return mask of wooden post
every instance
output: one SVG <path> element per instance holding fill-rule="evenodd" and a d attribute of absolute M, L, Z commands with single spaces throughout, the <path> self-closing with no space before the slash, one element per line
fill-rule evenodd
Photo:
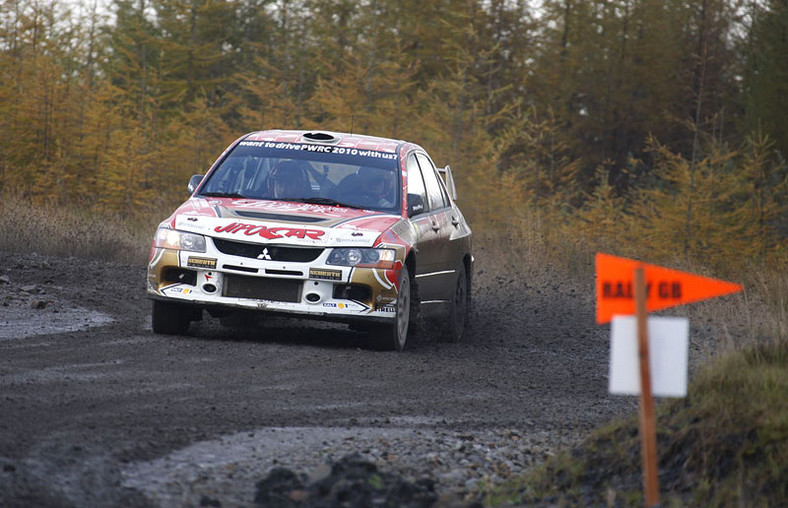
<path fill-rule="evenodd" d="M 646 302 L 647 298 L 644 266 L 642 265 L 634 269 L 634 282 L 637 328 L 641 386 L 640 395 L 640 426 L 643 479 L 645 498 L 645 506 L 651 508 L 659 505 L 659 487 L 657 463 L 657 449 L 655 413 L 651 382 L 651 376 L 649 359 L 648 316 Z"/>

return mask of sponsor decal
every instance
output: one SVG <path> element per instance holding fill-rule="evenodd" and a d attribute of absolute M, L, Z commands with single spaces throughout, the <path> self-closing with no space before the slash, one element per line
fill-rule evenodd
<path fill-rule="evenodd" d="M 337 281 L 342 279 L 342 271 L 333 269 L 314 268 L 310 268 L 309 273 L 309 278 L 314 279 L 333 280 L 337 280 Z"/>
<path fill-rule="evenodd" d="M 396 311 L 396 306 L 394 305 L 384 305 L 382 306 L 377 306 L 376 309 L 377 311 L 387 313 L 395 313 Z"/>
<path fill-rule="evenodd" d="M 194 292 L 191 288 L 181 287 L 176 287 L 174 288 L 166 288 L 161 292 L 176 294 L 188 295 Z"/>
<path fill-rule="evenodd" d="M 332 238 L 336 241 L 341 242 L 345 244 L 362 245 L 369 245 L 374 237 L 366 238 L 365 237 L 359 238 L 353 238 L 344 236 L 340 234 L 337 234 Z"/>
<path fill-rule="evenodd" d="M 309 144 L 257 141 L 250 141 L 246 140 L 239 143 L 240 146 L 258 147 L 263 148 L 301 151 L 354 156 L 381 159 L 396 160 L 397 156 L 396 153 L 389 153 L 372 150 L 335 146 Z"/>
<path fill-rule="evenodd" d="M 217 260 L 212 258 L 194 257 L 190 256 L 187 261 L 187 266 L 192 267 L 210 269 L 216 269 Z"/>
<path fill-rule="evenodd" d="M 326 308 L 338 309 L 353 312 L 367 312 L 371 308 L 357 301 L 351 301 L 353 302 L 341 303 L 326 302 L 321 305 Z"/>
<path fill-rule="evenodd" d="M 348 208 L 340 208 L 322 205 L 261 200 L 253 200 L 251 201 L 238 201 L 234 202 L 232 208 L 244 210 L 262 210 L 275 212 L 294 213 L 305 213 L 311 216 L 318 215 L 318 216 L 341 219 L 351 215 L 360 213 L 360 211 Z"/>
<path fill-rule="evenodd" d="M 300 239 L 308 238 L 314 240 L 318 240 L 326 233 L 321 230 L 284 227 L 269 227 L 261 225 L 236 222 L 223 226 L 218 226 L 214 228 L 214 232 L 221 233 L 235 234 L 242 233 L 247 236 L 252 236 L 256 235 L 268 239 L 277 239 L 294 237 Z"/>

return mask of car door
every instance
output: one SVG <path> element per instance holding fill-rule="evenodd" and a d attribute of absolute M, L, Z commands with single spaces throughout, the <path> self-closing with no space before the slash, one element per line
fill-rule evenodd
<path fill-rule="evenodd" d="M 429 241 L 429 255 L 424 261 L 424 271 L 417 270 L 416 276 L 422 303 L 445 301 L 451 297 L 454 285 L 456 264 L 452 255 L 449 238 L 451 234 L 450 204 L 444 190 L 438 180 L 438 176 L 433 164 L 427 155 L 418 151 L 415 156 L 424 185 L 426 196 L 425 206 L 427 207 L 426 217 L 422 220 L 424 224 L 419 229 L 426 229 L 425 236 Z"/>
<path fill-rule="evenodd" d="M 416 231 L 415 251 L 416 255 L 416 270 L 415 275 L 418 285 L 419 294 L 422 301 L 433 298 L 436 293 L 435 282 L 431 275 L 434 266 L 439 258 L 439 242 L 438 229 L 434 227 L 435 222 L 430 207 L 423 176 L 415 153 L 411 153 L 406 162 L 407 174 L 407 191 L 409 195 L 415 194 L 420 196 L 424 204 L 423 210 L 409 218 Z"/>

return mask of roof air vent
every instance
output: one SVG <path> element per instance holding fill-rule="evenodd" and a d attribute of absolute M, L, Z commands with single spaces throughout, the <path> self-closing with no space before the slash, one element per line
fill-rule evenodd
<path fill-rule="evenodd" d="M 336 135 L 331 133 L 325 132 L 308 132 L 303 134 L 302 138 L 306 140 L 320 143 L 333 144 L 338 143 L 341 139 Z"/>

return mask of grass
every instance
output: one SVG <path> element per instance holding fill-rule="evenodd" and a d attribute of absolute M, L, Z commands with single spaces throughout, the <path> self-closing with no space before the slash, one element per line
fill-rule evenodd
<path fill-rule="evenodd" d="M 12 252 L 36 252 L 40 254 L 99 259 L 134 264 L 145 264 L 150 251 L 150 246 L 157 224 L 169 215 L 174 207 L 151 208 L 126 214 L 103 213 L 92 208 L 90 204 L 62 206 L 47 204 L 35 205 L 23 196 L 6 192 L 0 198 L 0 250 Z"/>
<path fill-rule="evenodd" d="M 693 382 L 686 398 L 658 405 L 658 436 L 659 470 L 662 506 L 746 507 L 785 506 L 788 499 L 788 381 L 787 371 L 788 348 L 783 344 L 772 344 L 724 355 L 704 369 Z M 575 449 L 565 451 L 527 474 L 486 495 L 483 503 L 488 506 L 515 505 L 595 506 L 643 506 L 638 420 L 633 417 L 597 430 Z"/>

